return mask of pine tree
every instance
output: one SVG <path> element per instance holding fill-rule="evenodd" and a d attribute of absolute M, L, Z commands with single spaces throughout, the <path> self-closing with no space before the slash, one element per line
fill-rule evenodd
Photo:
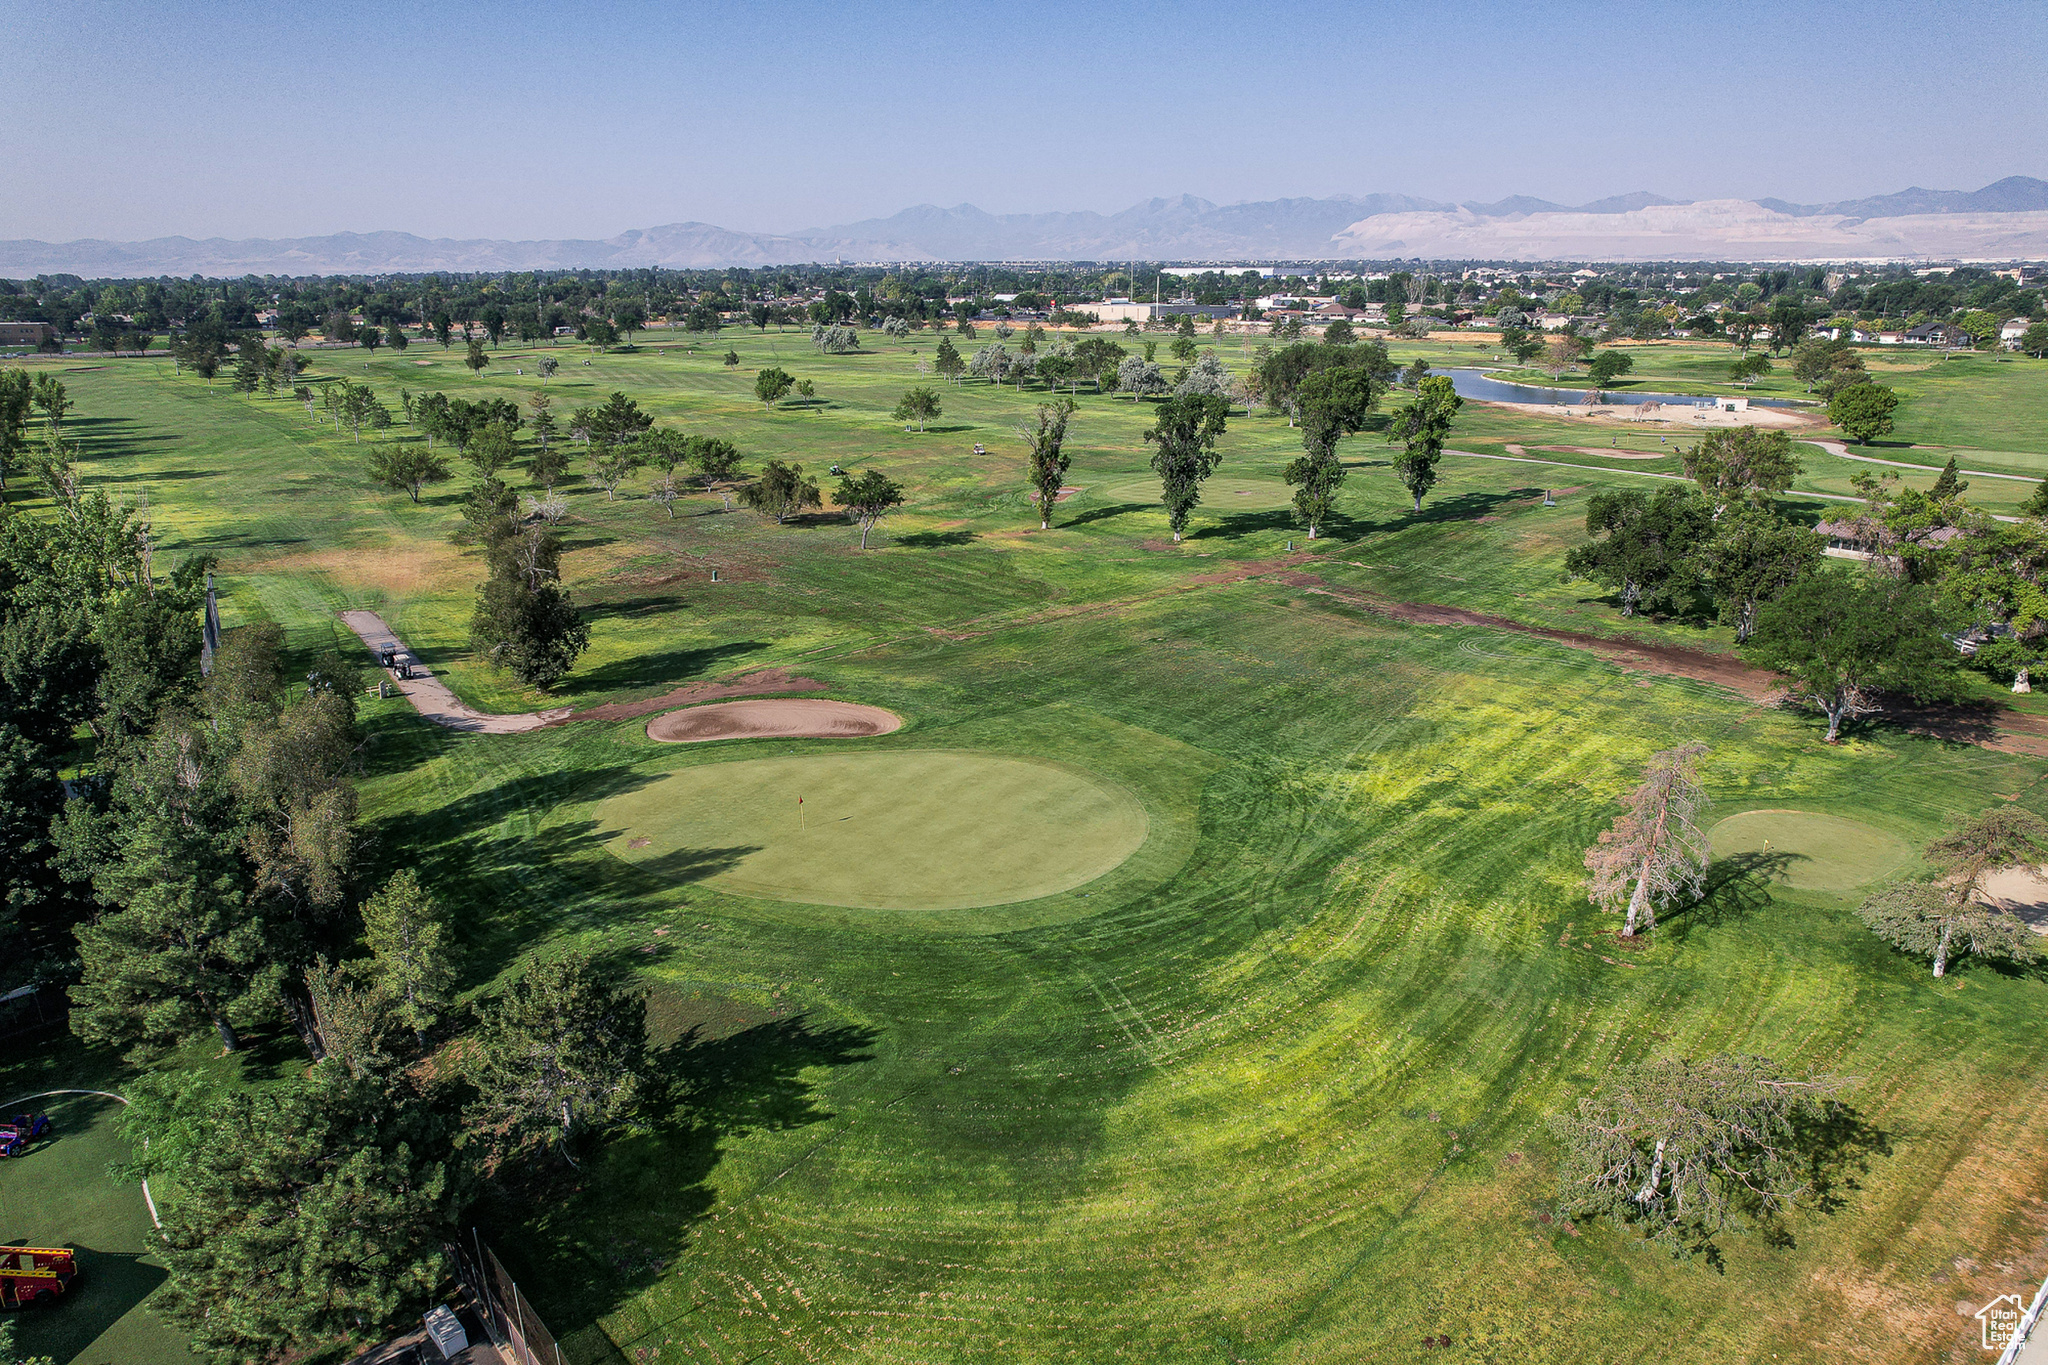
<path fill-rule="evenodd" d="M 165 723 L 152 734 L 140 762 L 121 775 L 113 808 L 100 816 L 74 802 L 62 836 L 69 864 L 89 871 L 102 912 L 77 932 L 83 979 L 71 989 L 73 1031 L 88 1041 L 133 1047 L 141 1053 L 182 1043 L 210 1025 L 230 1052 L 240 1047 L 239 1029 L 274 1014 L 284 979 L 271 925 L 263 915 L 241 855 L 247 828 L 208 748 L 205 727 Z"/>
<path fill-rule="evenodd" d="M 570 1149 L 582 1133 L 607 1129 L 630 1115 L 636 1105 L 645 1051 L 645 1000 L 602 976 L 587 958 L 561 958 L 533 963 L 508 993 L 487 1009 L 469 1079 L 480 1096 L 469 1111 L 466 1126 L 485 1143 L 492 1167 L 552 1148 L 573 1164 Z"/>
<path fill-rule="evenodd" d="M 1628 808 L 1585 854 L 1584 864 L 1592 875 L 1588 900 L 1609 911 L 1625 906 L 1624 937 L 1655 926 L 1656 908 L 1683 894 L 1697 897 L 1712 853 L 1698 820 L 1707 799 L 1697 777 L 1698 760 L 1707 752 L 1705 744 L 1693 743 L 1657 753 L 1646 764 L 1643 782 L 1623 801 Z"/>
<path fill-rule="evenodd" d="M 165 1201 L 162 1253 L 171 1275 L 158 1302 L 166 1316 L 192 1332 L 195 1346 L 222 1365 L 323 1353 L 381 1338 L 383 1328 L 426 1305 L 446 1273 L 439 1248 L 451 1232 L 460 1189 L 446 1166 L 428 1154 L 445 1149 L 450 1138 L 420 1095 L 394 1091 L 325 1062 L 303 1081 L 222 1096 L 193 1116 L 145 1103 L 135 1122 L 149 1142 L 146 1173 L 166 1175 L 179 1196 Z"/>
<path fill-rule="evenodd" d="M 361 908 L 366 940 L 372 954 L 371 975 L 392 1003 L 393 1016 L 421 1040 L 445 1007 L 454 976 L 446 941 L 446 927 L 440 907 L 424 889 L 410 868 L 395 873 Z"/>
<path fill-rule="evenodd" d="M 1931 499 L 1938 502 L 1955 498 L 1967 489 L 1968 483 L 1960 479 L 1956 458 L 1951 454 L 1928 495 Z"/>

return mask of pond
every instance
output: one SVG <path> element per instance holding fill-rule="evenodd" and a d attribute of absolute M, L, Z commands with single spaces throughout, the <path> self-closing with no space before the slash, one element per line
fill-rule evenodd
<path fill-rule="evenodd" d="M 1532 404 L 1569 405 L 1593 402 L 1616 405 L 1637 405 L 1645 403 L 1665 403 L 1688 406 L 1714 401 L 1710 396 L 1647 392 L 1632 390 L 1599 390 L 1579 389 L 1544 387 L 1512 383 L 1491 378 L 1477 368 L 1432 369 L 1432 375 L 1447 375 L 1452 378 L 1454 390 L 1460 397 L 1483 401 Z M 1794 409 L 1804 405 L 1794 400 L 1770 398 L 1750 398 L 1750 406 Z"/>

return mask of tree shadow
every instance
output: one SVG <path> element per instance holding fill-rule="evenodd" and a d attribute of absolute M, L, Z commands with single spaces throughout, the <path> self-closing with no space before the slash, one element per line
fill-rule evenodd
<path fill-rule="evenodd" d="M 1154 511 L 1163 511 L 1162 505 L 1157 503 L 1123 503 L 1092 509 L 1074 516 L 1057 519 L 1055 525 L 1069 527 L 1083 525 L 1135 512 Z"/>
<path fill-rule="evenodd" d="M 964 546 L 978 540 L 978 533 L 970 530 L 950 530 L 918 532 L 894 537 L 894 543 L 900 546 L 919 549 L 934 549 Z"/>
<path fill-rule="evenodd" d="M 80 1276 L 59 1300 L 10 1314 L 17 1331 L 17 1347 L 28 1361 L 47 1356 L 60 1362 L 84 1358 L 89 1346 L 147 1298 L 167 1277 L 167 1270 L 145 1263 L 141 1254 L 99 1250 L 74 1243 Z M 18 1238 L 6 1245 L 26 1245 Z"/>
<path fill-rule="evenodd" d="M 1683 941 L 1692 925 L 1710 926 L 1741 922 L 1772 904 L 1770 885 L 1774 880 L 1783 880 L 1794 863 L 1808 861 L 1807 856 L 1784 851 L 1735 853 L 1714 859 L 1708 869 L 1703 891 L 1698 900 L 1660 916 L 1659 927 L 1674 928 L 1673 938 Z"/>
<path fill-rule="evenodd" d="M 1805 1116 L 1794 1123 L 1793 1144 L 1806 1160 L 1811 1191 L 1805 1206 L 1817 1213 L 1829 1216 L 1847 1206 L 1847 1196 L 1863 1187 L 1859 1178 L 1868 1172 L 1872 1159 L 1893 1154 L 1893 1133 L 1867 1120 L 1853 1107 L 1842 1103 L 1828 1106 L 1821 1114 Z"/>
<path fill-rule="evenodd" d="M 713 1037 L 696 1027 L 650 1053 L 638 1129 L 614 1140 L 579 1170 L 551 1169 L 522 1186 L 494 1189 L 483 1216 L 498 1251 L 559 1337 L 579 1334 L 624 1305 L 643 1298 L 688 1248 L 693 1227 L 712 1213 L 718 1199 L 709 1182 L 727 1143 L 757 1132 L 794 1130 L 830 1120 L 805 1072 L 867 1062 L 878 1034 L 867 1028 L 816 1024 L 800 1014 Z M 667 1323 L 642 1322 L 648 1336 L 665 1329 Z M 695 1311 L 685 1295 L 680 1313 Z"/>

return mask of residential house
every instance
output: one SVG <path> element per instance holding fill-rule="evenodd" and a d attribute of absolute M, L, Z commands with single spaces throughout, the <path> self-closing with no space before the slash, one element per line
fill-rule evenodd
<path fill-rule="evenodd" d="M 1941 346 L 1953 349 L 1968 349 L 1974 346 L 1974 339 L 1968 333 L 1944 323 L 1928 323 L 1905 330 L 1904 343 L 1910 345 Z"/>
<path fill-rule="evenodd" d="M 2018 349 L 2020 340 L 2032 324 L 2028 318 L 2014 317 L 2002 323 L 1998 334 L 2000 343 L 2007 349 Z"/>

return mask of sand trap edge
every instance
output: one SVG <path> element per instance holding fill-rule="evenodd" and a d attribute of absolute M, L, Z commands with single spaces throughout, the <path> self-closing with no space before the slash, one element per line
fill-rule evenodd
<path fill-rule="evenodd" d="M 711 703 L 663 713 L 650 719 L 644 730 L 649 739 L 661 743 L 693 743 L 737 739 L 867 738 L 887 734 L 902 728 L 903 717 L 879 707 L 812 697 L 773 697 Z"/>

